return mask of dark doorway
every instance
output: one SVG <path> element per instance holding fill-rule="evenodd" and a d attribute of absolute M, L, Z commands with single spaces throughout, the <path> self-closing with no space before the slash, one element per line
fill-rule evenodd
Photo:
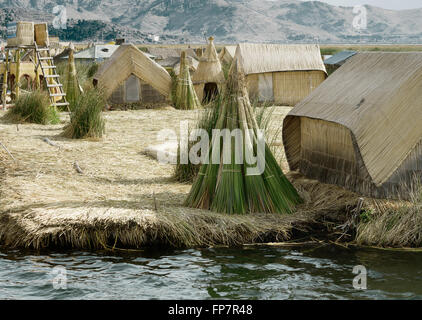
<path fill-rule="evenodd" d="M 218 94 L 218 87 L 216 83 L 206 83 L 204 89 L 204 94 L 202 103 L 205 104 L 206 104 L 212 101 Z"/>

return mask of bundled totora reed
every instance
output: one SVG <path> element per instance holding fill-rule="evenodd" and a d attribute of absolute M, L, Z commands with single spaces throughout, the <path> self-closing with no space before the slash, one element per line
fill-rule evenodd
<path fill-rule="evenodd" d="M 194 89 L 189 70 L 189 66 L 186 60 L 186 53 L 184 50 L 181 54 L 180 72 L 177 78 L 177 85 L 175 95 L 176 95 L 175 100 L 175 106 L 177 109 L 190 110 L 200 108 L 201 106 L 200 102 Z"/>
<path fill-rule="evenodd" d="M 203 110 L 196 124 L 195 129 L 202 129 L 208 133 L 208 137 L 212 135 L 212 130 L 214 129 L 219 113 L 218 102 L 221 97 L 219 95 L 216 100 L 212 102 L 211 107 Z M 177 160 L 177 164 L 175 168 L 175 172 L 174 176 L 177 181 L 183 183 L 192 183 L 197 175 L 200 168 L 200 164 L 193 164 L 188 158 L 188 163 L 180 163 L 180 145 L 178 149 Z M 189 151 L 198 141 L 189 141 Z M 191 135 L 191 129 L 188 134 Z"/>
<path fill-rule="evenodd" d="M 223 213 L 233 214 L 256 213 L 291 213 L 295 205 L 301 203 L 302 201 L 296 190 L 283 174 L 283 173 L 266 142 L 261 149 L 260 131 L 248 97 L 243 71 L 239 61 L 235 60 L 231 69 L 225 90 L 219 107 L 220 113 L 215 128 L 221 130 L 228 129 L 232 132 L 241 132 L 242 138 L 232 135 L 221 144 L 221 136 L 212 137 L 208 152 L 209 164 L 203 164 L 185 202 L 186 206 L 195 208 L 208 209 Z M 257 165 L 253 165 L 252 157 L 256 154 Z M 243 140 L 240 145 L 238 140 Z"/>
<path fill-rule="evenodd" d="M 70 44 L 69 49 L 69 54 L 67 70 L 66 85 L 65 90 L 66 88 L 66 95 L 67 99 L 70 104 L 72 109 L 75 103 L 81 92 L 77 76 L 77 72 L 74 59 L 74 48 L 73 44 Z"/>

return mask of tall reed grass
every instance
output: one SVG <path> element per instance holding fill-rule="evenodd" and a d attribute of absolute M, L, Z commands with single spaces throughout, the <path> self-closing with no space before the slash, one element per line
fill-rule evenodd
<path fill-rule="evenodd" d="M 60 123 L 60 118 L 58 113 L 55 107 L 50 106 L 49 98 L 46 93 L 42 91 L 37 90 L 25 94 L 21 94 L 15 102 L 15 106 L 8 111 L 4 118 L 9 121 L 20 123 L 26 122 L 31 123 L 41 124 L 43 125 Z"/>
<path fill-rule="evenodd" d="M 94 89 L 90 89 L 79 96 L 75 103 L 70 115 L 70 123 L 65 128 L 63 134 L 66 137 L 74 139 L 91 138 L 101 138 L 105 132 L 105 121 L 102 115 L 102 112 L 106 104 L 101 91 Z"/>

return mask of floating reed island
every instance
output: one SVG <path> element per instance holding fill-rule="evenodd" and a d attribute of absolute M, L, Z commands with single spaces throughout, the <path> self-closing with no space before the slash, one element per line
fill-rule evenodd
<path fill-rule="evenodd" d="M 19 98 L 19 86 L 14 86 L 15 106 L 5 117 L 0 112 L 0 244 L 8 247 L 100 249 L 116 250 L 141 249 L 149 246 L 184 247 L 232 246 L 273 242 L 293 243 L 318 239 L 382 247 L 422 247 L 421 131 L 420 104 L 422 55 L 417 53 L 384 54 L 357 54 L 327 79 L 318 46 L 238 45 L 235 50 L 227 47 L 218 55 L 211 36 L 204 52 L 177 51 L 178 75 L 172 77 L 167 69 L 168 58 L 148 55 L 133 45 L 122 45 L 101 65 L 90 66 L 83 71 L 73 61 L 73 49 L 68 49 L 69 61 L 63 77 L 69 100 L 57 105 L 56 96 L 63 97 L 63 93 L 49 94 L 50 101 L 39 96 L 40 92 L 23 90 Z M 189 120 L 188 128 L 202 128 L 209 134 L 212 129 L 239 130 L 242 134 L 242 152 L 265 159 L 262 172 L 250 174 L 251 162 L 236 162 L 238 148 L 217 144 L 211 139 L 207 153 L 222 151 L 223 164 L 212 161 L 208 164 L 165 164 L 157 162 L 161 130 L 174 130 L 174 137 L 180 134 L 181 120 Z M 153 105 L 153 110 L 104 112 L 106 105 Z M 259 130 L 264 128 L 266 135 L 263 154 L 258 154 Z M 253 107 L 265 101 L 297 107 Z M 59 114 L 55 106 L 66 106 L 69 112 Z M 171 154 L 180 154 L 177 145 L 171 144 Z M 54 121 L 50 120 L 45 110 L 54 110 Z M 200 56 L 197 66 L 191 62 L 196 53 Z M 36 121 L 29 117 L 36 109 L 39 116 Z M 21 117 L 11 123 L 10 116 L 14 113 Z M 47 88 L 59 86 L 46 79 Z M 224 154 L 232 159 L 231 163 L 224 163 Z M 406 201 L 373 199 L 377 198 L 406 199 Z M 269 123 L 264 122 L 265 114 L 272 119 Z"/>
<path fill-rule="evenodd" d="M 64 125 L 46 125 L 29 124 L 19 125 L 19 132 L 14 124 L 0 122 L 1 141 L 13 156 L 14 161 L 0 145 L 0 240 L 2 245 L 40 249 L 53 247 L 86 249 L 117 248 L 129 248 L 138 249 L 153 245 L 172 247 L 204 247 L 220 245 L 235 246 L 244 244 L 291 241 L 300 239 L 304 241 L 312 237 L 346 241 L 353 240 L 353 228 L 335 229 L 354 217 L 354 210 L 359 202 L 359 195 L 332 185 L 322 184 L 314 180 L 306 179 L 294 173 L 286 174 L 304 200 L 291 215 L 267 214 L 227 215 L 206 210 L 186 208 L 184 204 L 192 185 L 179 183 L 173 178 L 174 166 L 170 164 L 161 164 L 143 153 L 144 148 L 155 141 L 156 133 L 163 128 L 178 130 L 179 120 L 186 119 L 195 122 L 202 111 L 156 110 L 108 112 L 104 114 L 106 121 L 106 137 L 100 140 L 73 140 L 61 136 Z M 376 213 L 377 208 L 394 208 L 393 202 L 364 199 L 364 211 Z M 272 114 L 274 121 L 271 130 L 276 130 L 290 108 L 277 107 Z M 68 123 L 67 114 L 61 113 L 62 121 Z M 287 163 L 283 160 L 280 166 L 287 172 Z M 282 141 L 276 140 L 273 145 L 279 145 Z M 160 118 L 160 122 L 151 122 L 155 118 Z"/>
<path fill-rule="evenodd" d="M 138 248 L 153 244 L 180 247 L 192 246 L 233 245 L 248 243 L 289 240 L 296 228 L 305 232 L 307 222 L 317 219 L 315 207 L 332 212 L 332 201 L 337 200 L 338 194 L 333 192 L 331 186 L 322 192 L 326 202 L 308 208 L 304 205 L 302 214 L 288 215 L 233 215 L 217 214 L 207 210 L 191 209 L 182 206 L 192 186 L 175 182 L 173 178 L 173 165 L 163 165 L 143 154 L 142 150 L 155 141 L 141 138 L 147 135 L 153 139 L 161 128 L 171 128 L 177 131 L 179 121 L 186 118 L 195 121 L 199 111 L 139 110 L 141 111 L 111 112 L 104 114 L 107 121 L 107 137 L 99 141 L 67 139 L 61 136 L 63 125 L 38 125 L 30 124 L 20 125 L 17 132 L 16 125 L 0 122 L 2 142 L 14 157 L 16 162 L 2 149 L 1 154 L 0 199 L 0 237 L 2 244 L 14 247 L 44 248 L 53 246 L 79 248 L 100 248 L 113 245 L 117 240 L 117 247 Z M 279 107 L 275 114 L 281 121 L 289 109 Z M 356 196 L 343 192 L 343 200 L 350 200 L 350 204 L 357 202 Z M 75 162 L 81 168 L 82 174 L 74 169 Z M 149 119 L 159 117 L 162 121 L 155 123 Z M 47 137 L 55 146 L 44 142 Z M 338 204 L 343 207 L 347 201 Z M 337 199 L 330 198 L 330 193 Z"/>

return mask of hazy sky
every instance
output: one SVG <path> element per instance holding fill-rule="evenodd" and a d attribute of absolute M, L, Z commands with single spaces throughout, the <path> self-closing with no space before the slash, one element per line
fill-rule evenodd
<path fill-rule="evenodd" d="M 397 10 L 404 9 L 418 8 L 422 8 L 422 0 L 318 0 L 327 3 L 334 5 L 351 6 L 359 4 L 367 4 L 384 8 L 389 9 L 393 9 Z M 301 1 L 307 1 L 303 0 Z"/>

